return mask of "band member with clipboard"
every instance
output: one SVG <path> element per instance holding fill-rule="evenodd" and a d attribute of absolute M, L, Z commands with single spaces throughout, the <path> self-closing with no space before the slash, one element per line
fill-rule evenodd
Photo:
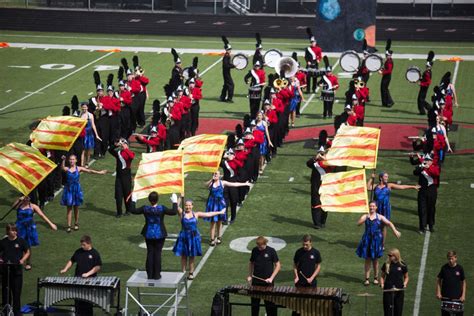
<path fill-rule="evenodd" d="M 307 234 L 302 237 L 302 247 L 298 249 L 295 253 L 293 260 L 294 264 L 293 268 L 294 274 L 294 281 L 296 287 L 308 287 L 317 288 L 317 279 L 316 279 L 320 272 L 322 259 L 319 251 L 312 246 L 312 239 L 311 235 Z M 299 316 L 300 314 L 294 311 L 291 316 Z"/>
<path fill-rule="evenodd" d="M 256 244 L 257 246 L 252 249 L 249 265 L 249 274 L 246 280 L 253 286 L 261 286 L 272 287 L 274 284 L 274 279 L 281 269 L 281 265 L 275 249 L 267 245 L 268 241 L 265 237 L 259 236 L 256 240 Z M 277 306 L 272 302 L 264 300 L 265 307 L 267 316 L 277 316 Z M 260 298 L 251 298 L 252 310 L 251 316 L 258 316 L 260 307 Z"/>
<path fill-rule="evenodd" d="M 222 67 L 224 84 L 223 85 L 220 97 L 220 102 L 226 102 L 233 103 L 234 87 L 234 83 L 231 74 L 231 69 L 236 67 L 232 62 L 231 58 L 231 54 L 232 48 L 228 40 L 225 36 L 221 36 L 224 43 L 224 47 L 225 51 L 222 61 Z"/>
<path fill-rule="evenodd" d="M 260 104 L 261 100 L 263 86 L 265 85 L 265 81 L 266 77 L 265 72 L 263 69 L 263 65 L 260 61 L 256 61 L 253 68 L 247 74 L 244 78 L 245 83 L 250 84 L 248 98 L 249 96 L 250 114 L 251 118 L 255 119 L 258 112 L 260 108 Z"/>
<path fill-rule="evenodd" d="M 306 48 L 305 53 L 305 59 L 307 67 L 307 72 L 306 76 L 307 80 L 306 93 L 314 93 L 316 89 L 317 79 L 317 73 L 318 65 L 322 58 L 322 49 L 318 46 L 315 38 L 312 33 L 311 29 L 308 27 L 306 31 L 309 37 L 310 42 L 310 46 Z M 311 78 L 314 80 L 311 82 Z"/>

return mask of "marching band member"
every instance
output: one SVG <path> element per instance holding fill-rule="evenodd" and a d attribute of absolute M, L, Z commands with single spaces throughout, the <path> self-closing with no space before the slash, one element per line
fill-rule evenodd
<path fill-rule="evenodd" d="M 88 111 L 94 115 L 94 124 L 97 128 L 98 137 L 102 137 L 102 132 L 101 132 L 99 124 L 101 110 L 103 105 L 102 100 L 104 97 L 104 91 L 102 83 L 100 81 L 100 77 L 99 73 L 95 71 L 93 74 L 96 88 L 96 96 L 89 99 Z M 94 157 L 97 159 L 102 157 L 102 152 L 101 148 L 102 138 L 100 140 L 94 143 Z"/>
<path fill-rule="evenodd" d="M 292 54 L 292 58 L 296 61 L 298 66 L 298 70 L 295 75 L 295 76 L 298 80 L 299 81 L 301 90 L 305 89 L 307 86 L 306 80 L 306 76 L 307 74 L 300 68 L 300 64 L 298 61 L 296 52 L 293 52 Z M 296 117 L 300 117 L 300 112 L 301 102 L 299 102 L 296 109 Z"/>
<path fill-rule="evenodd" d="M 364 285 L 367 286 L 370 284 L 369 278 L 370 278 L 371 263 L 374 270 L 374 279 L 373 283 L 377 285 L 379 284 L 378 277 L 379 268 L 378 259 L 383 256 L 383 240 L 382 229 L 383 225 L 388 225 L 391 229 L 396 237 L 400 238 L 401 234 L 392 223 L 382 215 L 380 215 L 376 212 L 377 206 L 375 201 L 371 201 L 369 204 L 369 214 L 365 214 L 361 216 L 357 223 L 359 226 L 365 223 L 365 231 L 355 253 L 360 257 L 365 259 L 365 278 Z"/>
<path fill-rule="evenodd" d="M 197 130 L 199 126 L 200 101 L 203 97 L 202 93 L 202 89 L 203 81 L 198 77 L 189 79 L 189 89 L 192 101 L 192 105 L 190 110 L 191 116 L 191 124 L 190 128 L 191 136 L 195 136 Z"/>
<path fill-rule="evenodd" d="M 364 38 L 363 45 L 363 49 L 362 47 L 363 53 L 363 58 L 359 67 L 357 71 L 353 76 L 353 78 L 357 78 L 360 77 L 364 83 L 365 82 L 367 85 L 369 78 L 370 80 L 370 72 L 366 65 L 366 60 L 370 53 L 369 53 L 367 45 L 367 42 Z"/>
<path fill-rule="evenodd" d="M 107 80 L 107 95 L 102 99 L 102 103 L 101 116 L 99 120 L 99 128 L 102 133 L 102 153 L 105 157 L 105 152 L 112 146 L 115 140 L 119 138 L 120 130 L 120 125 L 119 115 L 121 107 L 120 99 L 116 98 L 114 88 L 112 85 L 113 77 L 111 73 Z"/>
<path fill-rule="evenodd" d="M 436 296 L 439 300 L 446 301 L 457 301 L 464 303 L 466 296 L 466 280 L 463 267 L 457 263 L 457 255 L 455 251 L 448 251 L 447 255 L 448 263 L 443 265 L 437 277 Z M 442 316 L 449 316 L 454 314 L 458 316 L 463 316 L 463 312 L 458 312 L 452 313 L 442 310 Z"/>
<path fill-rule="evenodd" d="M 231 147 L 224 154 L 220 165 L 223 171 L 223 180 L 229 182 L 249 181 L 248 179 L 244 179 L 242 173 L 241 168 L 244 167 L 244 162 L 247 157 L 246 152 L 241 150 L 240 148 L 234 152 Z M 230 207 L 231 214 L 229 223 L 231 224 L 235 221 L 236 217 L 236 212 L 239 201 L 239 187 L 226 186 L 224 189 L 224 195 L 226 202 L 226 210 Z M 237 158 L 237 154 L 239 154 L 240 159 Z M 228 218 L 227 214 L 225 218 Z"/>
<path fill-rule="evenodd" d="M 138 56 L 134 55 L 133 58 L 134 69 L 135 79 L 140 82 L 142 88 L 139 94 L 139 98 L 140 104 L 137 113 L 137 125 L 142 129 L 145 124 L 145 112 L 144 114 L 146 100 L 148 99 L 148 93 L 147 86 L 149 83 L 149 79 L 144 75 L 145 71 L 139 64 Z"/>
<path fill-rule="evenodd" d="M 76 266 L 74 276 L 83 278 L 96 277 L 102 266 L 102 261 L 99 253 L 92 245 L 91 236 L 85 235 L 81 237 L 80 242 L 81 248 L 77 249 L 66 264 L 65 267 L 59 272 L 62 274 L 66 273 L 72 266 L 76 262 Z M 93 304 L 82 300 L 75 300 L 75 315 L 82 316 L 93 315 Z"/>
<path fill-rule="evenodd" d="M 443 77 L 440 84 L 440 88 L 443 93 L 445 97 L 445 104 L 443 110 L 442 108 L 442 113 L 443 119 L 446 125 L 446 130 L 449 132 L 450 127 L 453 122 L 453 105 L 458 107 L 458 102 L 456 93 L 455 88 L 451 80 L 451 72 L 447 72 Z"/>
<path fill-rule="evenodd" d="M 116 160 L 115 194 L 116 208 L 117 213 L 115 217 L 120 218 L 122 215 L 122 199 L 124 203 L 126 211 L 124 215 L 126 216 L 130 215 L 130 207 L 131 200 L 128 199 L 131 193 L 132 185 L 131 166 L 132 162 L 135 157 L 135 153 L 129 149 L 128 142 L 122 138 L 115 142 L 113 147 L 108 150 Z"/>
<path fill-rule="evenodd" d="M 407 286 L 409 281 L 408 270 L 407 266 L 401 257 L 399 249 L 394 248 L 389 251 L 387 261 L 383 264 L 381 278 L 380 282 L 381 288 L 385 290 L 383 293 L 384 316 L 402 316 L 404 299 L 404 290 Z M 396 290 L 398 289 L 401 291 L 389 292 L 389 290 Z"/>
<path fill-rule="evenodd" d="M 328 57 L 324 56 L 324 60 L 326 67 L 326 73 L 322 75 L 322 77 L 319 84 L 322 88 L 321 94 L 321 98 L 323 101 L 323 118 L 326 119 L 327 117 L 332 118 L 333 112 L 333 106 L 335 98 L 335 93 L 339 86 L 338 79 L 332 72 L 332 68 L 329 63 Z"/>
<path fill-rule="evenodd" d="M 175 64 L 171 72 L 171 77 L 168 84 L 166 86 L 165 84 L 165 89 L 166 97 L 167 97 L 171 96 L 174 91 L 180 86 L 183 84 L 183 71 L 181 63 L 181 59 L 180 59 L 178 54 L 174 48 L 172 48 L 171 51 L 174 61 Z"/>
<path fill-rule="evenodd" d="M 255 119 L 258 111 L 260 110 L 260 105 L 262 93 L 263 86 L 265 85 L 265 81 L 266 77 L 265 72 L 262 68 L 263 68 L 263 64 L 260 63 L 260 61 L 256 61 L 253 68 L 247 74 L 244 78 L 245 83 L 248 84 L 250 83 L 249 92 L 250 114 L 251 118 Z"/>
<path fill-rule="evenodd" d="M 310 46 L 305 49 L 305 55 L 306 67 L 308 71 L 306 75 L 306 82 L 307 84 L 306 89 L 306 93 L 315 93 L 317 82 L 317 75 L 318 65 L 322 58 L 322 49 L 318 46 L 315 38 L 312 33 L 311 29 L 308 27 L 306 31 L 309 37 L 310 42 Z M 311 78 L 313 80 L 311 83 Z"/>
<path fill-rule="evenodd" d="M 121 109 L 119 113 L 120 137 L 127 139 L 131 136 L 131 115 L 132 95 L 130 91 L 126 87 L 126 83 L 123 79 L 123 73 L 124 71 L 122 67 L 120 67 L 119 72 L 119 90 L 115 93 L 117 98 L 121 101 Z"/>
<path fill-rule="evenodd" d="M 417 200 L 418 201 L 419 233 L 421 234 L 425 233 L 428 224 L 430 232 L 434 232 L 435 216 L 436 209 L 437 191 L 439 184 L 440 169 L 438 165 L 433 162 L 433 158 L 430 154 L 426 154 L 421 164 L 416 167 L 413 173 L 419 177 L 418 183 L 420 187 Z"/>
<path fill-rule="evenodd" d="M 259 236 L 256 240 L 256 246 L 252 250 L 249 265 L 249 272 L 247 280 L 252 286 L 270 287 L 274 286 L 274 280 L 281 268 L 280 260 L 275 249 L 267 245 L 268 241 L 265 237 Z M 264 300 L 265 308 L 267 316 L 277 316 L 277 306 L 270 301 Z M 258 316 L 260 307 L 260 298 L 251 298 L 251 316 Z"/>
<path fill-rule="evenodd" d="M 394 103 L 390 94 L 389 85 L 391 80 L 391 76 L 393 69 L 393 62 L 392 57 L 393 51 L 389 48 L 391 48 L 391 39 L 387 39 L 385 50 L 385 55 L 386 59 L 383 68 L 378 72 L 382 75 L 381 84 L 381 96 L 382 106 L 387 107 L 393 107 Z"/>
<path fill-rule="evenodd" d="M 433 65 L 433 60 L 435 55 L 433 51 L 429 51 L 427 59 L 426 68 L 422 75 L 421 79 L 418 83 L 420 88 L 417 99 L 418 110 L 420 115 L 424 115 L 426 110 L 427 110 L 431 107 L 426 100 L 426 97 L 428 89 L 431 84 L 432 78 L 432 74 L 431 70 Z"/>
<path fill-rule="evenodd" d="M 231 69 L 235 68 L 232 62 L 231 57 L 231 52 L 232 48 L 228 40 L 225 36 L 221 36 L 224 43 L 224 47 L 225 51 L 222 61 L 222 65 L 223 77 L 224 82 L 220 97 L 220 102 L 226 102 L 233 103 L 234 87 L 234 83 L 231 74 Z"/>
<path fill-rule="evenodd" d="M 141 105 L 142 99 L 143 86 L 135 77 L 132 70 L 128 68 L 127 62 L 125 58 L 122 58 L 122 63 L 126 72 L 127 80 L 126 85 L 132 96 L 131 110 L 130 129 L 131 129 L 130 134 L 134 133 L 136 129 L 139 115 L 138 113 Z"/>
<path fill-rule="evenodd" d="M 142 143 L 147 145 L 147 153 L 150 153 L 160 151 L 160 147 L 163 141 L 163 139 L 159 136 L 158 132 L 158 128 L 154 125 L 150 130 L 150 134 L 149 136 L 138 134 L 134 135 L 139 143 Z M 160 124 L 158 124 L 162 126 L 164 125 Z"/>
<path fill-rule="evenodd" d="M 263 56 L 261 52 L 263 48 L 260 33 L 256 33 L 255 35 L 256 39 L 256 49 L 253 56 L 252 63 L 254 65 L 258 62 L 259 62 L 263 70 L 264 64 L 264 60 Z"/>

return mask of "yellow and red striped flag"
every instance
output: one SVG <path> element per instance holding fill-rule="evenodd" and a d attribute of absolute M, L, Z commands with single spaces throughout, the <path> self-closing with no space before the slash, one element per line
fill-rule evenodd
<path fill-rule="evenodd" d="M 139 164 L 138 170 L 135 177 L 134 188 L 132 194 L 133 200 L 142 199 L 148 197 L 148 194 L 155 191 L 161 194 L 180 193 L 184 196 L 184 182 L 182 162 L 183 156 L 181 151 L 177 150 L 169 150 L 167 151 L 142 154 L 142 158 Z"/>
<path fill-rule="evenodd" d="M 227 140 L 227 135 L 211 134 L 203 134 L 188 138 L 182 141 L 178 149 L 183 152 L 183 168 L 185 173 L 192 171 L 203 172 L 214 172 L 218 169 Z"/>
<path fill-rule="evenodd" d="M 368 213 L 368 203 L 365 170 L 354 170 L 354 171 L 331 173 L 326 174 L 322 176 L 322 183 L 319 190 L 321 202 L 321 206 L 324 211 L 331 212 Z"/>
<path fill-rule="evenodd" d="M 338 130 L 333 142 L 326 155 L 326 160 L 329 165 L 334 166 L 348 166 L 358 168 L 375 169 L 376 167 L 380 135 L 380 129 L 374 128 L 348 126 L 342 125 Z"/>
<path fill-rule="evenodd" d="M 56 168 L 56 164 L 41 154 L 38 150 L 26 145 L 18 143 L 10 143 L 0 149 L 0 176 L 2 177 L 16 189 L 20 191 L 22 194 L 27 195 L 51 172 Z"/>
<path fill-rule="evenodd" d="M 34 147 L 46 149 L 69 151 L 75 141 L 80 134 L 87 122 L 85 119 L 69 116 L 59 116 L 55 117 L 49 116 L 47 118 L 43 119 L 35 130 L 31 133 L 30 138 Z"/>

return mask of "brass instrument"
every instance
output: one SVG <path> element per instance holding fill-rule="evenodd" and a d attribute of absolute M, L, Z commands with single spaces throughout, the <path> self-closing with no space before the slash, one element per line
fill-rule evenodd
<path fill-rule="evenodd" d="M 290 78 L 294 76 L 297 72 L 299 67 L 298 66 L 297 62 L 291 57 L 282 57 L 278 62 L 274 69 L 281 76 L 283 76 L 283 78 L 279 78 L 274 80 L 273 85 L 275 88 L 280 89 L 286 88 L 288 86 L 289 82 L 287 78 Z"/>

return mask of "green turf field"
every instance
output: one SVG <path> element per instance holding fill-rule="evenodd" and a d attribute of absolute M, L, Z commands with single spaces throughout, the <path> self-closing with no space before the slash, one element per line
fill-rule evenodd
<path fill-rule="evenodd" d="M 292 258 L 304 232 L 313 234 L 315 247 L 321 251 L 323 262 L 318 284 L 322 286 L 341 287 L 351 295 L 350 304 L 344 306 L 344 315 L 364 315 L 364 300 L 355 294 L 365 292 L 376 294 L 369 302 L 371 315 L 382 315 L 381 290 L 375 286 L 363 287 L 363 261 L 355 255 L 355 249 L 364 229 L 356 225 L 358 214 L 330 214 L 325 230 L 314 230 L 311 225 L 309 189 L 310 170 L 304 164 L 315 151 L 303 147 L 303 141 L 286 145 L 266 169 L 264 175 L 255 185 L 240 211 L 236 223 L 226 230 L 223 244 L 216 248 L 205 263 L 190 288 L 190 299 L 193 315 L 209 315 L 213 294 L 225 285 L 242 284 L 245 280 L 249 255 L 231 250 L 229 244 L 233 239 L 261 234 L 283 239 L 287 244 L 279 253 L 283 269 L 275 281 L 279 284 L 292 284 Z M 73 94 L 77 94 L 80 100 L 87 100 L 94 87 L 92 73 L 97 65 L 118 66 L 121 57 L 128 57 L 130 65 L 133 53 L 112 53 L 77 50 L 0 48 L 0 70 L 3 78 L 0 82 L 0 145 L 28 140 L 28 126 L 33 120 L 50 115 L 60 115 L 64 105 L 68 105 Z M 86 202 L 81 210 L 80 231 L 68 234 L 64 231 L 66 213 L 57 198 L 44 209 L 60 229 L 53 233 L 38 219 L 41 246 L 33 248 L 33 269 L 25 274 L 22 303 L 35 301 L 37 277 L 57 275 L 78 245 L 81 234 L 90 234 L 103 259 L 103 275 L 115 275 L 121 278 L 122 286 L 135 269 L 144 269 L 145 250 L 137 246 L 143 241 L 140 232 L 144 221 L 141 216 L 116 219 L 113 195 L 114 178 L 110 173 L 106 175 L 83 175 L 81 180 Z M 436 232 L 431 235 L 421 295 L 419 315 L 439 314 L 438 302 L 435 298 L 435 279 L 449 249 L 455 249 L 467 273 L 468 291 L 465 316 L 474 314 L 474 303 L 471 288 L 473 283 L 474 251 L 470 243 L 474 238 L 470 201 L 474 179 L 473 154 L 449 156 L 444 167 L 439 190 Z M 0 31 L 0 42 L 75 45 L 96 45 L 150 47 L 203 48 L 222 49 L 222 43 L 216 38 L 191 38 L 50 33 L 33 33 Z M 393 221 L 403 234 L 399 241 L 389 234 L 386 246 L 399 248 L 409 268 L 410 281 L 405 298 L 405 315 L 413 314 L 424 237 L 417 234 L 416 191 L 396 191 L 392 193 Z M 366 122 L 425 123 L 425 118 L 417 115 L 416 100 L 418 89 L 404 79 L 406 67 L 413 65 L 424 66 L 424 60 L 395 59 L 395 69 L 391 85 L 391 92 L 396 104 L 391 110 L 380 107 L 380 75 L 373 75 L 368 85 L 371 90 L 371 101 L 366 110 Z M 220 57 L 192 54 L 182 54 L 183 66 L 190 65 L 193 57 L 199 55 L 199 68 L 202 73 L 205 69 L 201 117 L 240 119 L 249 108 L 243 78 L 246 72 L 233 71 L 236 88 L 235 104 L 217 103 L 222 83 Z M 474 149 L 474 101 L 473 80 L 474 62 L 464 61 L 459 63 L 456 75 L 456 84 L 460 107 L 454 110 L 454 119 L 459 128 L 448 136 L 458 149 Z M 163 86 L 168 80 L 173 63 L 171 54 L 143 53 L 138 55 L 150 81 L 147 110 L 151 110 L 151 104 L 154 99 L 164 100 Z M 437 54 L 474 55 L 474 43 L 457 43 L 397 42 L 392 46 L 396 53 L 425 54 L 432 47 Z M 392 181 L 415 182 L 407 157 L 397 151 L 380 151 L 377 169 L 389 172 Z M 203 210 L 207 196 L 203 183 L 211 175 L 192 173 L 186 179 L 186 196 L 194 199 L 196 210 Z M 297 122 L 297 127 L 329 124 L 321 118 L 322 102 L 314 96 Z M 302 50 L 307 43 L 302 40 L 264 39 L 264 49 Z M 18 195 L 5 181 L 0 180 L 0 205 L 3 215 Z M 433 70 L 435 84 L 447 70 L 455 73 L 455 62 L 436 61 Z M 164 270 L 179 271 L 180 260 L 168 250 L 163 255 Z M 254 48 L 254 39 L 230 39 L 235 51 Z M 114 170 L 115 162 L 109 157 L 95 163 L 92 168 Z M 166 218 L 168 233 L 179 232 L 178 218 Z M 75 67 L 63 70 L 48 70 L 40 67 L 48 64 L 69 64 Z M 200 222 L 200 229 L 203 236 L 203 251 L 207 250 L 208 224 Z M 237 308 L 234 315 L 249 315 L 249 309 Z M 342 111 L 342 103 L 334 105 L 335 114 Z M 340 97 L 349 79 L 342 79 Z M 110 71 L 101 71 L 103 82 Z M 281 310 L 279 314 L 290 315 L 289 310 Z M 168 204 L 168 197 L 162 197 L 163 204 Z M 14 214 L 6 219 L 14 222 Z M 384 43 L 378 43 L 382 51 Z"/>

